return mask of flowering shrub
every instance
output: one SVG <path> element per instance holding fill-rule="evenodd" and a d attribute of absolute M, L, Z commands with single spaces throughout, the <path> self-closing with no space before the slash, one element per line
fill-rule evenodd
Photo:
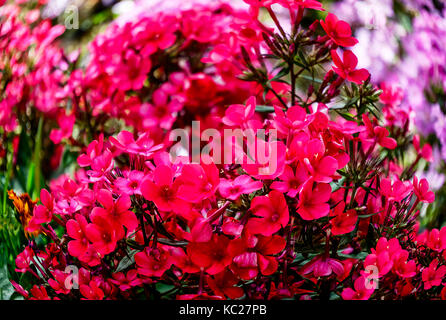
<path fill-rule="evenodd" d="M 13 284 L 17 292 L 27 299 L 285 299 L 400 299 L 408 297 L 423 299 L 446 299 L 446 289 L 442 282 L 446 272 L 446 229 L 418 232 L 420 207 L 436 200 L 427 180 L 413 176 L 420 161 L 432 161 L 432 148 L 410 134 L 410 113 L 404 108 L 399 90 L 391 85 L 373 86 L 370 71 L 359 67 L 356 55 L 348 48 L 358 44 L 349 24 L 331 13 L 325 14 L 321 3 L 314 0 L 245 0 L 250 9 L 236 9 L 226 2 L 198 3 L 191 9 L 138 14 L 136 19 L 116 21 L 91 42 L 89 59 L 84 68 L 71 63 L 60 86 L 65 94 L 57 105 L 59 126 L 49 135 L 54 144 L 79 151 L 74 175 L 62 174 L 40 191 L 40 202 L 9 192 L 20 215 L 30 241 L 15 260 L 16 272 L 26 274 Z M 407 150 L 420 155 L 407 166 Z M 268 26 L 258 17 L 265 11 L 273 23 Z M 285 10 L 286 23 L 275 14 L 277 10 Z"/>

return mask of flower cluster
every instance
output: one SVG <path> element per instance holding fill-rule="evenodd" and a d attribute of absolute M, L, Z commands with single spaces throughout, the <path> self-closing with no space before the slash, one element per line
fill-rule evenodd
<path fill-rule="evenodd" d="M 443 279 L 445 272 L 446 228 L 419 233 L 417 221 L 422 206 L 433 202 L 435 197 L 426 179 L 418 179 L 414 174 L 421 159 L 432 161 L 432 147 L 409 135 L 410 113 L 403 110 L 399 88 L 384 84 L 380 90 L 370 83 L 371 76 L 368 70 L 358 67 L 358 59 L 351 49 L 358 43 L 348 23 L 329 13 L 306 27 L 303 20 L 307 12 L 322 14 L 325 8 L 317 0 L 245 0 L 250 9 L 236 9 L 226 2 L 199 4 L 176 12 L 142 13 L 130 21 L 118 20 L 90 43 L 90 56 L 85 68 L 72 68 L 64 88 L 73 108 L 59 120 L 60 128 L 51 136 L 75 143 L 71 132 L 75 124 L 81 129 L 80 137 L 91 140 L 85 145 L 78 143 L 77 168 L 75 175 L 63 174 L 49 182 L 49 188 L 40 190 L 40 203 L 12 194 L 17 211 L 24 200 L 33 205 L 22 225 L 30 237 L 27 245 L 15 260 L 16 272 L 28 274 L 33 279 L 29 283 L 12 281 L 17 292 L 27 299 L 285 299 L 322 299 L 445 298 Z M 289 31 L 275 13 L 276 5 L 285 9 Z M 275 25 L 267 26 L 259 20 L 260 12 L 267 12 Z M 408 167 L 405 155 L 409 149 L 420 156 Z M 185 135 L 186 144 L 173 144 L 172 136 Z"/>

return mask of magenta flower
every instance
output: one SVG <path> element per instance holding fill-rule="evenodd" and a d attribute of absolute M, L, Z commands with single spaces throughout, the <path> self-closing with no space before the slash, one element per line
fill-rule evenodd
<path fill-rule="evenodd" d="M 179 179 L 174 179 L 172 168 L 165 165 L 158 165 L 153 172 L 153 181 L 147 177 L 141 184 L 141 193 L 146 199 L 154 202 L 159 210 L 164 211 L 174 211 L 178 213 L 183 213 L 187 211 L 188 205 L 186 202 L 179 197 L 179 189 L 182 183 Z"/>
<path fill-rule="evenodd" d="M 338 19 L 336 15 L 329 13 L 325 20 L 319 20 L 322 27 L 333 42 L 340 46 L 347 47 L 351 47 L 357 44 L 358 40 L 352 37 L 352 33 L 350 25 L 346 22 Z M 354 66 L 356 67 L 357 62 Z"/>
<path fill-rule="evenodd" d="M 327 202 L 329 201 L 331 194 L 331 185 L 324 183 L 315 183 L 311 177 L 304 184 L 299 194 L 299 200 L 297 206 L 297 213 L 305 220 L 316 220 L 329 214 L 330 208 L 329 204 Z M 316 185 L 313 187 L 314 183 Z"/>
<path fill-rule="evenodd" d="M 274 181 L 271 185 L 271 189 L 277 190 L 283 193 L 285 193 L 290 197 L 294 198 L 299 193 L 302 188 L 303 184 L 309 177 L 306 167 L 299 162 L 294 171 L 290 166 L 286 165 L 283 173 L 279 177 L 280 181 Z"/>
<path fill-rule="evenodd" d="M 334 65 L 333 70 L 342 78 L 355 83 L 360 84 L 369 78 L 370 74 L 366 69 L 356 69 L 358 64 L 358 60 L 352 51 L 348 50 L 344 51 L 342 61 L 341 59 L 335 50 L 331 50 L 331 53 Z"/>
<path fill-rule="evenodd" d="M 254 181 L 250 176 L 246 175 L 242 175 L 237 177 L 233 180 L 225 179 L 220 179 L 219 190 L 220 194 L 226 199 L 235 200 L 239 198 L 241 194 L 249 194 L 262 188 L 263 187 L 263 183 L 259 181 Z"/>
<path fill-rule="evenodd" d="M 144 133 L 137 138 L 136 142 L 133 137 L 133 134 L 127 131 L 121 131 L 116 138 L 110 136 L 110 140 L 121 152 L 137 155 L 143 156 L 148 158 L 152 157 L 155 152 L 161 150 L 163 147 L 163 145 L 155 145 L 153 140 L 149 137 L 148 133 Z"/>
<path fill-rule="evenodd" d="M 254 198 L 251 203 L 251 208 L 252 216 L 247 223 L 247 227 L 251 234 L 260 234 L 266 236 L 270 236 L 281 229 L 281 228 L 286 226 L 289 220 L 289 214 L 288 207 L 283 194 L 277 191 L 273 190 L 266 196 L 259 196 Z"/>
<path fill-rule="evenodd" d="M 143 172 L 135 170 L 133 170 L 127 173 L 127 177 L 123 178 L 121 177 L 117 178 L 114 184 L 117 189 L 120 193 L 131 195 L 142 195 L 141 190 L 141 185 L 143 180 L 145 176 Z"/>

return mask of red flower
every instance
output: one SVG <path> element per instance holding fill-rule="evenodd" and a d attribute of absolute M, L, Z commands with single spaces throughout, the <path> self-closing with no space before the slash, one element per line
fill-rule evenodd
<path fill-rule="evenodd" d="M 47 223 L 51 221 L 54 207 L 54 199 L 50 193 L 45 189 L 42 189 L 40 193 L 40 199 L 43 205 L 39 205 L 34 208 L 33 216 L 31 225 L 32 224 L 38 224 Z"/>
<path fill-rule="evenodd" d="M 352 38 L 352 33 L 350 25 L 346 22 L 338 19 L 336 15 L 329 13 L 324 21 L 320 20 L 321 25 L 327 34 L 333 41 L 335 43 L 340 46 L 349 47 L 356 45 L 359 41 L 353 37 Z"/>
<path fill-rule="evenodd" d="M 423 178 L 418 183 L 418 179 L 415 175 L 414 177 L 413 184 L 414 192 L 416 195 L 419 201 L 426 203 L 430 203 L 434 202 L 435 198 L 435 196 L 434 192 L 430 191 L 429 188 L 429 184 L 427 180 Z"/>
<path fill-rule="evenodd" d="M 152 157 L 155 152 L 163 148 L 163 145 L 155 145 L 153 140 L 149 136 L 147 132 L 139 136 L 136 142 L 133 137 L 133 134 L 127 131 L 121 131 L 116 138 L 112 137 L 109 138 L 110 142 L 114 144 L 119 150 L 126 153 L 138 155 L 143 156 L 148 158 Z"/>
<path fill-rule="evenodd" d="M 277 235 L 266 237 L 261 235 L 255 236 L 245 233 L 242 238 L 232 241 L 230 245 L 230 250 L 234 256 L 230 269 L 242 279 L 247 280 L 252 279 L 256 277 L 259 271 L 263 275 L 271 275 L 277 270 L 278 262 L 272 255 L 277 254 L 285 248 L 286 242 L 284 238 Z"/>
<path fill-rule="evenodd" d="M 87 237 L 92 243 L 94 248 L 102 255 L 108 254 L 115 250 L 117 241 L 124 237 L 124 231 L 122 227 L 116 229 L 116 225 L 106 217 L 102 215 L 98 214 L 92 215 L 91 216 L 92 223 L 88 224 L 85 229 Z"/>
<path fill-rule="evenodd" d="M 79 288 L 81 293 L 86 299 L 91 300 L 101 300 L 104 298 L 104 294 L 103 290 L 99 287 L 99 283 L 95 280 L 91 280 L 88 284 L 80 284 Z"/>
<path fill-rule="evenodd" d="M 333 70 L 342 78 L 355 83 L 360 84 L 369 78 L 370 74 L 366 69 L 356 69 L 358 64 L 358 60 L 352 51 L 348 50 L 344 51 L 342 61 L 341 59 L 335 50 L 331 50 L 331 54 L 334 64 Z"/>
<path fill-rule="evenodd" d="M 250 209 L 253 216 L 257 216 L 249 219 L 246 226 L 250 233 L 255 234 L 261 234 L 267 236 L 269 236 L 280 230 L 280 228 L 285 227 L 289 221 L 289 211 L 283 194 L 277 191 L 273 190 L 266 196 L 262 196 L 256 197 L 252 200 Z"/>
<path fill-rule="evenodd" d="M 142 196 L 148 200 L 153 201 L 159 210 L 164 211 L 184 212 L 186 210 L 187 204 L 184 200 L 180 199 L 178 190 L 181 184 L 179 179 L 174 180 L 173 175 L 172 168 L 165 165 L 158 165 L 153 173 L 154 180 L 147 179 L 142 182 L 141 187 Z"/>
<path fill-rule="evenodd" d="M 138 278 L 138 275 L 137 270 L 133 269 L 128 271 L 126 275 L 125 274 L 121 272 L 115 273 L 111 276 L 114 278 L 110 280 L 110 282 L 116 285 L 118 285 L 120 290 L 125 291 L 130 289 L 133 287 L 138 286 L 142 284 L 142 280 Z"/>
<path fill-rule="evenodd" d="M 344 272 L 344 267 L 342 263 L 335 259 L 329 257 L 325 254 L 320 254 L 312 259 L 311 261 L 304 265 L 300 271 L 300 274 L 305 275 L 312 273 L 314 277 L 318 278 L 319 277 L 323 277 L 330 276 L 333 272 L 338 276 L 342 276 Z"/>
<path fill-rule="evenodd" d="M 354 285 L 354 290 L 350 288 L 346 288 L 342 291 L 341 295 L 344 300 L 368 300 L 372 294 L 373 294 L 374 290 L 373 288 L 367 288 L 366 284 L 369 283 L 367 279 L 363 277 L 359 277 L 355 280 Z"/>
<path fill-rule="evenodd" d="M 241 175 L 236 177 L 233 181 L 226 179 L 221 179 L 219 186 L 219 191 L 222 196 L 227 199 L 233 200 L 237 200 L 241 194 L 249 194 L 262 188 L 264 184 L 260 181 L 254 181 L 250 176 L 246 175 Z"/>
<path fill-rule="evenodd" d="M 143 252 L 139 252 L 135 254 L 135 261 L 137 266 L 137 270 L 139 274 L 144 276 L 151 277 L 161 277 L 167 269 L 168 270 L 171 266 L 173 261 L 172 260 L 169 251 L 165 249 L 161 245 L 156 248 L 146 248 Z"/>
<path fill-rule="evenodd" d="M 393 258 L 393 268 L 394 272 L 398 274 L 400 277 L 405 278 L 410 278 L 415 276 L 416 274 L 417 268 L 416 264 L 414 260 L 409 260 L 408 262 L 409 252 L 406 250 L 400 250 L 400 251 L 393 255 L 392 260 Z"/>
<path fill-rule="evenodd" d="M 244 292 L 242 288 L 234 286 L 238 283 L 238 279 L 230 270 L 225 270 L 217 274 L 213 277 L 207 277 L 207 282 L 211 290 L 218 296 L 224 297 L 225 296 L 231 299 L 237 299 L 243 296 Z"/>
<path fill-rule="evenodd" d="M 97 199 L 103 208 L 99 207 L 95 207 L 90 214 L 90 218 L 92 219 L 96 216 L 100 216 L 105 219 L 111 221 L 117 229 L 122 228 L 122 225 L 126 227 L 128 232 L 134 231 L 138 225 L 137 219 L 134 213 L 129 210 L 131 206 L 131 201 L 130 197 L 126 194 L 121 195 L 115 202 L 112 195 L 110 191 L 103 189 L 97 193 Z"/>
<path fill-rule="evenodd" d="M 424 289 L 427 290 L 435 286 L 439 286 L 443 280 L 446 274 L 446 266 L 441 266 L 437 268 L 439 261 L 436 259 L 430 263 L 429 267 L 424 269 L 422 272 L 422 279 L 424 283 Z"/>
<path fill-rule="evenodd" d="M 68 243 L 68 251 L 72 256 L 77 257 L 82 261 L 83 261 L 82 257 L 88 249 L 89 243 L 88 239 L 86 235 L 86 228 L 88 223 L 86 218 L 80 214 L 75 214 L 75 220 L 71 219 L 66 223 L 66 227 L 68 236 L 74 239 Z"/>
<path fill-rule="evenodd" d="M 230 240 L 225 236 L 213 234 L 212 239 L 207 242 L 190 242 L 187 248 L 187 253 L 193 263 L 198 266 L 205 269 L 208 274 L 213 275 L 220 273 L 226 267 L 231 263 L 233 256 L 229 250 L 229 246 Z"/>
<path fill-rule="evenodd" d="M 297 205 L 297 213 L 305 220 L 316 220 L 329 214 L 330 208 L 329 204 L 327 202 L 329 201 L 331 194 L 331 185 L 323 183 L 318 183 L 313 189 L 314 180 L 311 178 L 305 182 L 299 195 L 299 201 Z"/>
<path fill-rule="evenodd" d="M 331 212 L 330 216 L 334 216 L 335 217 L 329 221 L 332 227 L 331 231 L 333 235 L 340 235 L 352 232 L 355 228 L 358 218 L 355 210 L 353 209 L 345 211 L 345 202 L 342 202 L 337 205 L 335 209 Z"/>
<path fill-rule="evenodd" d="M 195 203 L 202 201 L 204 199 L 214 196 L 220 180 L 218 168 L 212 163 L 208 164 L 202 163 L 204 164 L 190 164 L 183 166 L 180 177 L 179 178 L 182 184 L 178 190 L 179 198 L 180 198 L 188 202 Z"/>

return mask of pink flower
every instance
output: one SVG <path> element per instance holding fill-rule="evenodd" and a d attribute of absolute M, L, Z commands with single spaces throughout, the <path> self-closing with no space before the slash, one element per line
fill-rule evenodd
<path fill-rule="evenodd" d="M 426 245 L 431 249 L 435 251 L 440 252 L 446 249 L 446 227 L 444 227 L 439 230 L 435 228 L 431 230 L 428 234 L 426 241 Z"/>
<path fill-rule="evenodd" d="M 92 222 L 85 227 L 86 235 L 89 241 L 91 241 L 96 251 L 103 256 L 110 253 L 114 251 L 116 247 L 118 241 L 124 237 L 124 231 L 122 227 L 116 228 L 115 224 L 102 214 L 92 214 L 91 218 Z"/>
<path fill-rule="evenodd" d="M 325 20 L 320 20 L 320 24 L 327 34 L 332 40 L 335 43 L 340 46 L 349 47 L 356 45 L 359 41 L 353 37 L 352 38 L 352 33 L 350 25 L 346 22 L 338 19 L 336 15 L 329 13 Z"/>
<path fill-rule="evenodd" d="M 266 196 L 260 196 L 256 197 L 252 200 L 250 209 L 254 217 L 251 217 L 248 221 L 246 226 L 251 234 L 261 234 L 265 236 L 269 236 L 280 230 L 280 229 L 288 224 L 289 220 L 289 214 L 288 207 L 283 194 L 277 191 L 273 190 Z"/>
<path fill-rule="evenodd" d="M 271 275 L 278 269 L 278 261 L 273 255 L 280 253 L 286 247 L 286 240 L 282 237 L 277 235 L 266 237 L 261 235 L 255 236 L 245 234 L 242 238 L 235 240 L 230 243 L 230 250 L 234 256 L 230 269 L 242 279 L 247 280 L 255 278 L 259 272 L 263 275 Z"/>
<path fill-rule="evenodd" d="M 443 265 L 437 268 L 439 261 L 436 259 L 430 263 L 429 267 L 424 269 L 422 272 L 422 279 L 424 283 L 424 289 L 427 290 L 435 286 L 439 286 L 443 280 L 446 274 L 446 266 Z"/>
<path fill-rule="evenodd" d="M 271 189 L 281 191 L 279 192 L 286 193 L 290 197 L 294 198 L 302 188 L 303 184 L 309 177 L 307 172 L 306 167 L 299 162 L 295 170 L 295 172 L 290 166 L 286 165 L 283 173 L 279 177 L 280 181 L 274 181 L 271 185 Z"/>
<path fill-rule="evenodd" d="M 59 144 L 62 140 L 62 139 L 66 139 L 71 137 L 76 118 L 74 113 L 67 115 L 63 112 L 64 113 L 60 113 L 57 119 L 58 124 L 60 128 L 61 129 L 53 129 L 50 133 L 50 137 L 51 141 L 55 144 Z"/>
<path fill-rule="evenodd" d="M 176 119 L 176 113 L 182 109 L 183 105 L 179 100 L 174 98 L 168 101 L 169 98 L 168 93 L 161 89 L 157 89 L 153 94 L 153 104 L 142 104 L 139 110 L 140 113 L 143 118 L 142 123 L 143 127 L 146 128 L 160 127 L 163 129 L 169 130 L 172 126 Z"/>
<path fill-rule="evenodd" d="M 207 164 L 205 163 L 200 164 L 188 164 L 183 166 L 180 177 L 179 177 L 181 184 L 178 190 L 179 190 L 178 197 L 183 200 L 192 203 L 196 203 L 204 199 L 209 198 L 215 195 L 215 192 L 218 187 L 220 181 L 219 172 L 214 163 Z"/>
<path fill-rule="evenodd" d="M 383 196 L 387 197 L 388 201 L 396 201 L 398 202 L 404 199 L 412 190 L 412 185 L 407 181 L 400 181 L 397 177 L 394 182 L 389 178 L 383 178 L 380 182 L 380 190 Z"/>
<path fill-rule="evenodd" d="M 426 143 L 424 145 L 421 149 L 420 144 L 420 138 L 418 134 L 415 134 L 413 140 L 413 144 L 415 149 L 418 153 L 418 155 L 426 160 L 426 161 L 431 162 L 433 161 L 432 148 L 430 144 Z"/>
<path fill-rule="evenodd" d="M 409 252 L 406 250 L 401 250 L 396 253 L 392 256 L 393 262 L 393 269 L 396 274 L 403 278 L 410 278 L 415 276 L 416 274 L 417 268 L 416 264 L 414 260 L 409 260 L 408 262 Z"/>
<path fill-rule="evenodd" d="M 53 212 L 54 208 L 54 199 L 50 193 L 45 189 L 42 189 L 40 193 L 40 199 L 43 205 L 39 205 L 34 208 L 33 216 L 31 225 L 38 224 L 47 223 L 51 221 L 52 219 Z"/>
<path fill-rule="evenodd" d="M 179 188 L 182 182 L 178 179 L 174 179 L 172 169 L 165 165 L 158 165 L 153 172 L 153 181 L 147 177 L 141 184 L 141 194 L 148 200 L 153 201 L 160 211 L 170 211 L 181 212 L 186 210 L 187 206 L 186 202 L 179 197 Z"/>
<path fill-rule="evenodd" d="M 314 181 L 311 177 L 305 182 L 299 195 L 299 200 L 297 206 L 297 213 L 305 220 L 316 220 L 329 214 L 330 208 L 329 204 L 327 202 L 329 201 L 331 194 L 331 187 L 329 184 L 321 183 L 317 183 L 313 189 Z"/>
<path fill-rule="evenodd" d="M 362 117 L 366 130 L 362 132 L 360 136 L 365 143 L 365 147 L 374 142 L 377 143 L 383 147 L 390 149 L 395 149 L 397 145 L 395 139 L 388 137 L 389 133 L 387 129 L 379 126 L 374 127 L 368 116 L 365 114 L 363 114 Z"/>
<path fill-rule="evenodd" d="M 234 127 L 245 129 L 249 128 L 255 130 L 259 129 L 263 127 L 262 123 L 259 119 L 255 119 L 256 100 L 255 97 L 250 97 L 247 102 L 246 106 L 238 104 L 236 105 L 231 105 L 225 110 L 225 115 L 222 119 L 223 123 L 229 126 Z"/>
<path fill-rule="evenodd" d="M 131 170 L 128 174 L 126 178 L 118 177 L 114 183 L 114 186 L 118 189 L 120 193 L 123 193 L 129 195 L 142 195 L 141 190 L 141 184 L 144 177 L 144 173 L 140 171 L 135 170 Z"/>
<path fill-rule="evenodd" d="M 93 182 L 101 181 L 105 179 L 106 174 L 113 168 L 114 164 L 113 155 L 109 150 L 105 150 L 102 154 L 96 157 L 92 160 L 91 166 L 91 170 L 87 171 L 87 175 L 90 177 L 90 181 Z"/>
<path fill-rule="evenodd" d="M 114 144 L 120 151 L 131 154 L 138 155 L 149 158 L 157 151 L 163 148 L 163 145 L 155 145 L 153 140 L 149 137 L 148 133 L 144 133 L 137 138 L 136 142 L 133 137 L 133 134 L 127 131 L 121 131 L 116 138 L 110 136 L 110 142 Z"/>
<path fill-rule="evenodd" d="M 344 300 L 368 300 L 373 293 L 374 292 L 374 288 L 367 288 L 367 284 L 369 283 L 369 280 L 361 276 L 356 279 L 354 283 L 354 290 L 350 288 L 346 288 L 342 291 L 341 295 Z"/>
<path fill-rule="evenodd" d="M 368 274 L 366 271 L 360 272 L 368 278 L 378 278 L 383 276 L 387 274 L 391 270 L 393 266 L 393 262 L 390 255 L 389 251 L 385 251 L 381 252 L 375 252 L 368 255 L 367 256 L 364 262 L 364 268 L 370 272 Z M 377 268 L 378 274 L 374 273 L 372 268 L 366 268 L 370 266 L 373 266 Z"/>
<path fill-rule="evenodd" d="M 123 60 L 122 62 L 114 73 L 114 77 L 112 78 L 116 85 L 119 86 L 120 90 L 126 91 L 129 90 L 138 90 L 142 88 L 147 78 L 152 66 L 150 59 L 143 59 L 143 57 L 135 52 L 136 51 L 130 49 L 123 53 Z"/>
<path fill-rule="evenodd" d="M 311 261 L 304 265 L 300 271 L 300 274 L 305 275 L 312 273 L 314 277 L 318 278 L 319 277 L 324 277 L 329 276 L 334 272 L 337 276 L 341 276 L 344 272 L 344 267 L 342 263 L 335 259 L 328 257 L 324 254 L 315 256 Z"/>
<path fill-rule="evenodd" d="M 345 202 L 341 201 L 335 208 L 331 213 L 330 216 L 334 216 L 334 218 L 330 220 L 332 235 L 340 235 L 352 232 L 355 229 L 356 223 L 358 219 L 356 211 L 353 209 L 345 211 Z"/>
<path fill-rule="evenodd" d="M 129 210 L 131 206 L 131 199 L 127 194 L 123 194 L 118 197 L 115 202 L 111 193 L 111 192 L 105 189 L 100 189 L 97 194 L 97 199 L 103 207 L 94 207 L 90 215 L 90 217 L 93 221 L 96 217 L 100 217 L 108 221 L 114 225 L 116 229 L 121 229 L 123 225 L 126 227 L 128 232 L 134 231 L 138 225 L 137 219 L 134 213 Z"/>
<path fill-rule="evenodd" d="M 319 1 L 313 0 L 280 0 L 280 2 L 283 6 L 288 7 L 294 10 L 301 8 L 305 8 L 317 10 L 321 10 L 323 11 L 322 5 Z"/>
<path fill-rule="evenodd" d="M 86 228 L 88 223 L 86 218 L 80 214 L 76 214 L 75 219 L 71 219 L 67 221 L 66 226 L 68 236 L 75 240 L 68 242 L 68 251 L 72 256 L 77 257 L 82 261 L 83 261 L 82 257 L 87 250 L 89 246 L 89 242 L 86 233 Z"/>
<path fill-rule="evenodd" d="M 293 106 L 287 109 L 286 114 L 281 107 L 276 106 L 274 107 L 275 113 L 273 116 L 273 123 L 275 127 L 284 137 L 288 137 L 288 134 L 291 132 L 297 131 L 302 129 L 308 125 L 310 119 L 307 118 L 307 114 L 304 108 L 297 106 Z"/>
<path fill-rule="evenodd" d="M 262 188 L 264 184 L 260 181 L 254 181 L 250 176 L 246 175 L 240 175 L 233 180 L 225 179 L 220 179 L 219 190 L 221 196 L 227 199 L 233 200 L 237 200 L 241 194 L 249 194 Z"/>
<path fill-rule="evenodd" d="M 113 279 L 110 279 L 110 282 L 118 286 L 120 290 L 125 291 L 131 289 L 132 287 L 139 286 L 142 284 L 142 280 L 138 278 L 138 275 L 137 270 L 133 269 L 128 271 L 126 275 L 122 272 L 115 273 L 112 275 Z"/>
<path fill-rule="evenodd" d="M 357 58 L 352 51 L 348 50 L 344 51 L 342 61 L 341 59 L 335 50 L 331 50 L 331 54 L 334 64 L 333 70 L 342 78 L 355 83 L 360 84 L 369 78 L 370 74 L 366 69 L 356 69 L 358 62 Z"/>
<path fill-rule="evenodd" d="M 85 154 L 81 154 L 77 159 L 79 166 L 84 167 L 86 167 L 91 166 L 92 162 L 97 156 L 101 155 L 103 148 L 104 144 L 103 139 L 103 134 L 101 133 L 98 140 L 94 140 L 88 145 L 87 150 Z"/>
<path fill-rule="evenodd" d="M 414 177 L 413 184 L 413 190 L 419 201 L 426 203 L 430 203 L 434 202 L 435 198 L 435 196 L 434 192 L 430 191 L 429 188 L 429 184 L 427 180 L 423 178 L 418 183 L 418 179 L 415 175 Z"/>

